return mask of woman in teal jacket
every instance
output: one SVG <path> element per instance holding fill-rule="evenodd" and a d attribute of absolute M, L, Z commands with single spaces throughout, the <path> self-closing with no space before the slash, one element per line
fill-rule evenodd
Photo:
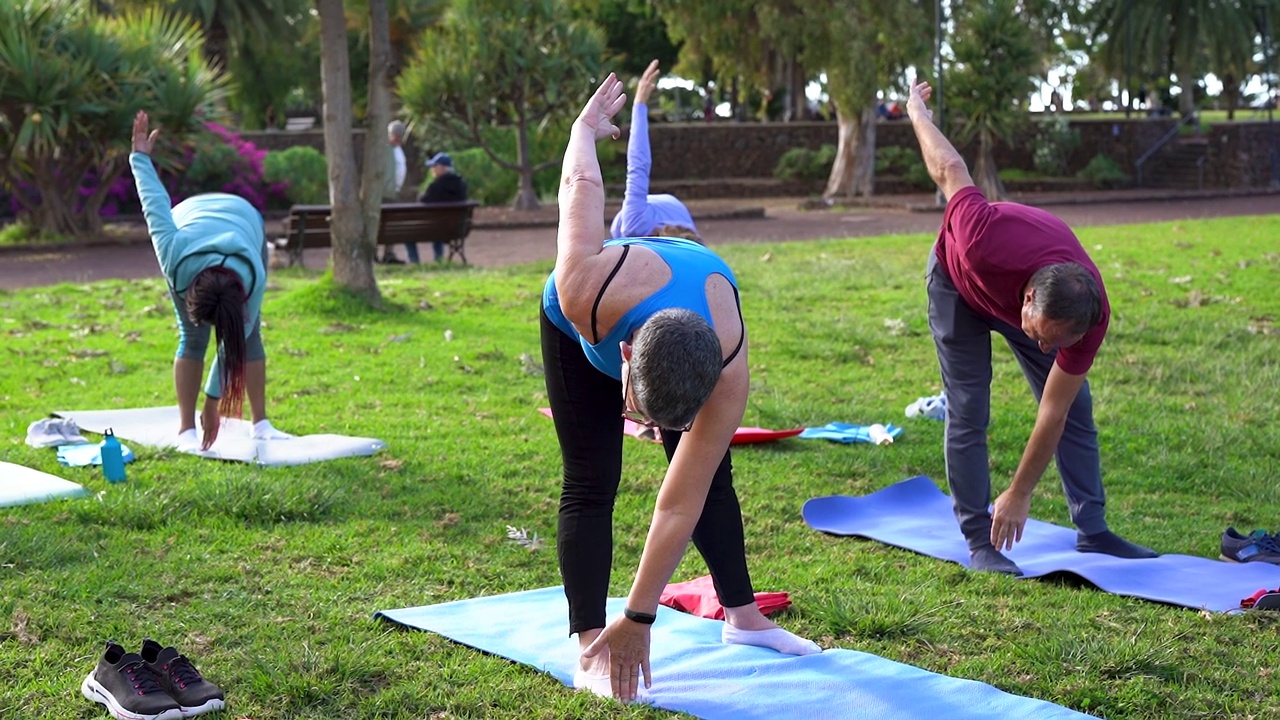
<path fill-rule="evenodd" d="M 260 311 L 266 284 L 266 250 L 263 218 L 249 202 L 233 194 L 213 193 L 190 197 L 174 207 L 149 157 L 159 130 L 148 132 L 149 117 L 141 110 L 134 119 L 130 164 L 157 259 L 168 284 L 180 330 L 178 350 L 174 365 L 174 379 L 180 414 L 178 448 L 207 450 L 216 440 L 223 417 L 240 417 L 247 392 L 252 415 L 254 439 L 284 439 L 292 436 L 275 429 L 267 419 L 265 408 L 265 355 L 260 332 Z M 211 329 L 217 336 L 216 355 L 205 386 L 206 397 L 201 412 L 202 437 L 197 437 L 195 411 Z"/>

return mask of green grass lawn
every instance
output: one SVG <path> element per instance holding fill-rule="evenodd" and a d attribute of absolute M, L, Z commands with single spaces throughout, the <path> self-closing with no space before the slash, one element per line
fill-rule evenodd
<path fill-rule="evenodd" d="M 554 541 L 560 467 L 553 425 L 535 410 L 545 405 L 536 318 L 547 263 L 502 270 L 387 270 L 381 286 L 393 308 L 376 312 L 330 292 L 316 274 L 288 270 L 273 276 L 264 309 L 272 420 L 284 431 L 378 436 L 390 447 L 377 456 L 296 467 L 259 469 L 139 447 L 126 484 L 108 485 L 97 470 L 59 468 L 53 452 L 24 445 L 26 425 L 54 410 L 170 405 L 174 320 L 161 279 L 0 292 L 0 457 L 83 482 L 95 497 L 0 510 L 0 717 L 105 718 L 77 689 L 109 637 L 136 649 L 145 635 L 176 645 L 227 692 L 233 718 L 531 718 L 668 716 L 571 692 L 545 674 L 372 619 L 373 612 L 559 584 Z M 902 417 L 906 404 L 941 389 L 927 322 L 923 273 L 931 239 L 920 235 L 719 248 L 738 273 L 751 335 L 752 391 L 744 424 L 780 428 L 839 421 L 903 423 L 906 435 L 889 448 L 795 440 L 734 450 L 756 588 L 789 591 L 796 605 L 778 621 L 828 647 L 853 648 L 1111 718 L 1264 718 L 1280 714 L 1280 648 L 1274 615 L 1210 615 L 1106 594 L 1085 587 L 974 574 L 950 564 L 865 541 L 821 535 L 801 522 L 800 506 L 814 495 L 867 493 L 917 473 L 943 479 L 942 423 Z M 1222 530 L 1280 527 L 1280 362 L 1280 216 L 1084 229 L 1080 235 L 1108 281 L 1115 319 L 1092 376 L 1112 528 L 1160 551 L 1216 557 Z M 629 440 L 616 513 L 614 595 L 628 590 L 665 462 L 659 446 Z M 999 343 L 993 384 L 992 471 L 998 490 L 1007 483 L 1032 425 L 1035 405 L 1010 353 Z M 1069 525 L 1058 477 L 1051 469 L 1035 492 L 1033 517 Z M 506 539 L 511 524 L 547 539 L 535 552 Z M 690 551 L 675 579 L 706 574 L 700 558 Z"/>

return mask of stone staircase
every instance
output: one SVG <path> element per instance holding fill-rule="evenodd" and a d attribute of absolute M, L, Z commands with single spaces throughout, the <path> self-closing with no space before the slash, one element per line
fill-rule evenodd
<path fill-rule="evenodd" d="M 1176 138 L 1148 161 L 1143 171 L 1143 179 L 1142 183 L 1143 187 L 1194 190 L 1201 190 L 1204 186 L 1205 165 L 1208 155 L 1208 138 L 1201 134 Z"/>

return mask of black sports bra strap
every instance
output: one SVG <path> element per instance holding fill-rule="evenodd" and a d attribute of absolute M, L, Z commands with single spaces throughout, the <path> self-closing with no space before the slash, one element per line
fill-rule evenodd
<path fill-rule="evenodd" d="M 734 359 L 743 347 L 745 340 L 745 322 L 742 315 L 739 292 L 736 286 L 731 285 L 733 288 L 735 296 L 735 303 L 738 309 L 739 315 L 741 332 L 739 342 L 729 356 L 724 361 L 722 367 L 727 367 Z"/>
<path fill-rule="evenodd" d="M 622 253 L 615 267 L 609 275 L 599 291 L 591 312 L 591 327 L 593 339 L 592 344 L 598 344 L 600 340 L 598 336 L 597 323 L 597 311 L 606 290 L 609 285 L 621 268 L 631 246 L 623 244 L 622 247 Z"/>

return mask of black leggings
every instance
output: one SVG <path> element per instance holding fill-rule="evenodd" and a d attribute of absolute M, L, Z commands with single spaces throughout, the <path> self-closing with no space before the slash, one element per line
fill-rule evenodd
<path fill-rule="evenodd" d="M 604 627 L 612 554 L 612 513 L 622 471 L 623 407 L 621 383 L 591 366 L 578 342 L 560 330 L 541 312 L 541 338 L 546 385 L 563 458 L 564 470 L 558 520 L 557 551 L 570 614 L 570 634 Z M 692 540 L 709 567 L 720 604 L 731 609 L 755 602 L 746 562 L 744 534 L 740 507 L 733 487 L 730 455 L 728 450 L 717 469 Z M 663 445 L 670 462 L 683 433 L 662 429 Z"/>

